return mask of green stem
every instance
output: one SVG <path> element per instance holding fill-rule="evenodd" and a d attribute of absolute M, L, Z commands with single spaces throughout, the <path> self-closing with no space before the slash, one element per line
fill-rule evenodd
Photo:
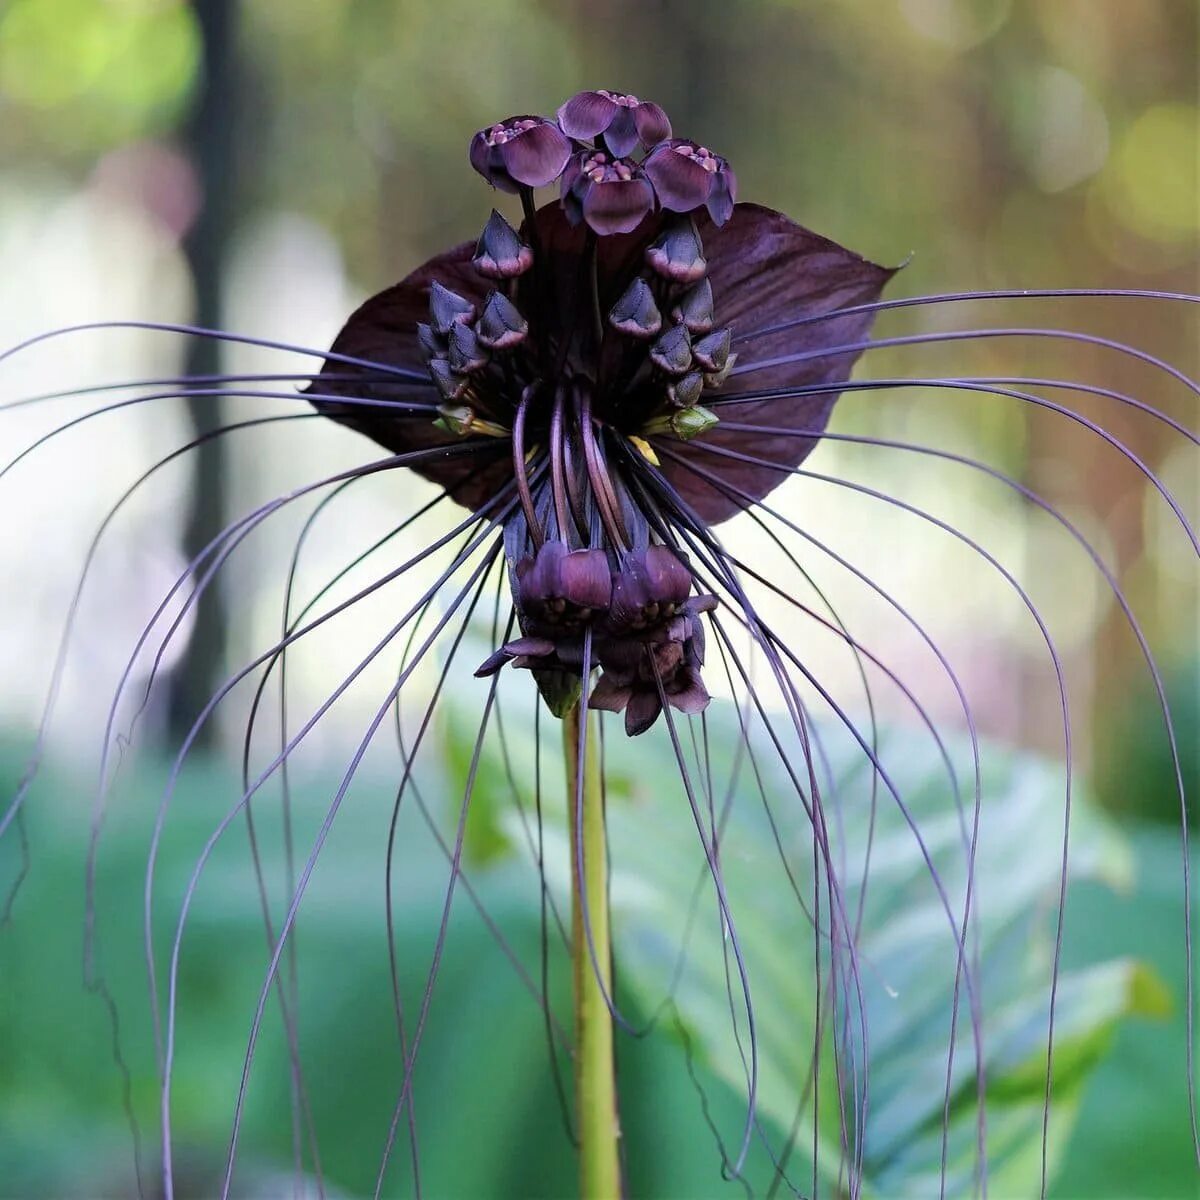
<path fill-rule="evenodd" d="M 607 851 L 599 757 L 595 743 L 595 719 L 589 716 L 585 726 L 578 701 L 563 718 L 563 728 L 572 866 L 572 939 L 576 1030 L 575 1068 L 577 1119 L 580 1148 L 581 1200 L 618 1200 L 621 1195 L 618 1152 L 619 1129 L 614 1065 L 612 1017 L 604 995 L 612 996 L 611 943 L 607 885 Z M 581 744 L 584 760 L 581 796 L 578 792 Z M 578 848 L 582 845 L 584 871 L 580 879 Z M 578 807 L 582 809 L 582 828 L 577 833 Z M 585 903 L 588 922 L 584 923 Z"/>

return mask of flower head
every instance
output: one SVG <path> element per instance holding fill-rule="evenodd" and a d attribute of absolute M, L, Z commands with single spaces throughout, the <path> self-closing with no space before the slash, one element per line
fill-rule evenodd
<path fill-rule="evenodd" d="M 654 208 L 654 192 L 641 167 L 627 160 L 613 157 L 601 151 L 582 151 L 572 158 L 562 178 L 562 209 L 573 224 L 584 222 L 597 234 L 628 233 L 635 229 Z"/>
<path fill-rule="evenodd" d="M 522 187 L 540 187 L 553 182 L 560 176 L 570 154 L 570 143 L 555 123 L 543 117 L 527 115 L 509 118 L 476 133 L 470 145 L 470 160 L 473 167 L 495 187 L 503 191 L 515 193 Z"/>
<path fill-rule="evenodd" d="M 725 158 L 715 154 L 706 147 L 686 139 L 674 139 L 660 143 L 649 155 L 644 165 L 662 206 L 674 212 L 690 213 L 704 206 L 715 224 L 722 225 L 732 214 L 736 199 L 737 185 L 736 176 Z"/>
<path fill-rule="evenodd" d="M 489 675 L 507 664 L 531 670 L 548 704 L 559 712 L 590 688 L 592 705 L 623 713 L 629 735 L 649 729 L 666 705 L 691 713 L 705 707 L 703 623 L 717 602 L 710 573 L 693 564 L 709 528 L 765 496 L 803 460 L 820 435 L 857 353 L 824 350 L 861 343 L 870 326 L 870 312 L 835 310 L 874 301 L 892 274 L 765 208 L 734 204 L 735 178 L 725 159 L 686 139 L 660 141 L 671 129 L 662 111 L 621 93 L 582 92 L 559 109 L 560 128 L 541 118 L 514 118 L 476 134 L 471 162 L 498 187 L 521 191 L 527 217 L 519 231 L 494 212 L 479 240 L 441 254 L 352 315 L 313 394 L 316 407 L 400 454 L 457 442 L 458 454 L 429 458 L 414 467 L 470 509 L 492 513 L 503 527 L 519 636 L 506 642 L 479 669 Z M 414 392 L 411 385 L 354 367 L 362 359 L 409 374 L 426 369 L 441 406 L 437 422 L 353 403 Z M 704 401 L 735 369 L 754 372 L 755 390 L 728 429 Z M 534 211 L 530 191 L 561 174 L 561 201 Z M 799 316 L 823 319 L 773 336 L 770 327 Z M 639 143 L 653 148 L 643 164 L 623 156 Z M 733 353 L 736 336 L 756 333 L 751 350 Z"/>

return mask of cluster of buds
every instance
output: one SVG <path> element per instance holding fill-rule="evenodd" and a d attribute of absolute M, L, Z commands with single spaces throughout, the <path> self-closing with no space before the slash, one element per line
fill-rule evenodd
<path fill-rule="evenodd" d="M 729 219 L 736 197 L 736 178 L 726 159 L 687 139 L 673 138 L 670 121 L 659 106 L 625 93 L 597 90 L 579 93 L 559 108 L 556 121 L 533 115 L 513 117 L 475 133 L 470 150 L 471 164 L 496 188 L 515 193 L 560 182 L 563 209 L 573 224 L 585 223 L 597 235 L 630 232 L 657 209 L 684 215 L 704 207 L 717 226 Z"/>
<path fill-rule="evenodd" d="M 505 291 L 498 288 L 488 293 L 477 312 L 476 304 L 434 280 L 429 291 L 429 322 L 417 324 L 418 343 L 433 381 L 445 403 L 439 409 L 438 427 L 461 436 L 470 433 L 507 437 L 508 427 L 483 419 L 469 403 L 478 397 L 477 378 L 491 368 L 496 360 L 525 342 L 528 336 L 528 323 Z M 477 244 L 472 263 L 478 274 L 502 285 L 526 272 L 533 263 L 533 252 L 516 231 L 498 212 L 493 211 Z"/>
<path fill-rule="evenodd" d="M 525 548 L 510 556 L 512 588 L 521 634 L 496 651 L 478 670 L 488 676 L 508 664 L 531 671 L 551 709 L 566 711 L 599 668 L 590 706 L 624 714 L 627 734 L 639 734 L 655 723 L 665 703 L 684 713 L 702 712 L 709 698 L 700 677 L 704 654 L 703 614 L 717 604 L 714 596 L 692 594 L 696 584 L 684 557 L 651 538 L 644 517 L 632 538 L 620 526 L 621 505 L 601 461 L 604 426 L 620 430 L 653 463 L 648 436 L 696 437 L 717 424 L 715 413 L 699 404 L 705 389 L 719 387 L 734 366 L 731 329 L 718 326 L 699 221 L 722 227 L 733 214 L 737 181 L 726 160 L 698 143 L 675 137 L 663 109 L 625 93 L 600 90 L 580 93 L 560 107 L 555 118 L 518 116 L 478 131 L 471 144 L 470 162 L 494 187 L 521 195 L 525 221 L 520 232 L 493 211 L 471 263 L 496 289 L 476 303 L 434 284 L 430 294 L 430 322 L 419 334 L 434 380 L 444 398 L 439 425 L 456 434 L 508 433 L 488 397 L 505 397 L 518 477 L 526 454 L 547 445 L 557 478 L 553 528 L 543 527 L 526 479 L 524 496 Z M 560 263 L 553 221 L 535 214 L 532 189 L 557 184 L 566 225 L 587 230 Z M 600 238 L 632 234 L 631 252 L 619 248 L 619 282 L 601 299 Z M 585 536 L 588 508 L 604 533 Z M 574 529 L 566 510 L 576 504 Z"/>
<path fill-rule="evenodd" d="M 716 415 L 699 403 L 705 390 L 721 387 L 737 360 L 731 351 L 732 332 L 728 327 L 714 328 L 713 296 L 700 236 L 692 217 L 677 217 L 668 221 L 660 235 L 644 250 L 645 274 L 637 274 L 608 313 L 608 326 L 625 337 L 646 342 L 649 368 L 667 403 L 652 415 L 640 432 L 645 436 L 669 433 L 686 440 L 710 429 L 717 421 Z"/>
<path fill-rule="evenodd" d="M 508 663 L 544 676 L 557 674 L 576 679 L 584 672 L 585 636 L 591 634 L 591 665 L 598 665 L 602 671 L 589 699 L 590 707 L 625 714 L 625 730 L 632 737 L 652 727 L 661 712 L 664 698 L 675 709 L 690 714 L 702 711 L 710 699 L 700 676 L 704 658 L 704 632 L 700 616 L 717 605 L 714 595 L 692 595 L 693 577 L 683 557 L 665 545 L 653 544 L 614 557 L 599 549 L 570 549 L 560 540 L 548 540 L 532 555 L 517 562 L 514 592 L 523 635 L 496 650 L 475 672 L 480 676 L 492 675 Z"/>

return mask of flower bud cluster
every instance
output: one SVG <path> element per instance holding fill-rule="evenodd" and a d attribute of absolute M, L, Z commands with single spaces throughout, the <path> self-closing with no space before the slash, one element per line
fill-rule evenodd
<path fill-rule="evenodd" d="M 417 324 L 418 344 L 434 384 L 445 403 L 435 424 L 443 430 L 462 436 L 469 434 L 508 435 L 506 426 L 479 418 L 470 404 L 461 403 L 475 391 L 472 381 L 493 366 L 494 360 L 521 345 L 528 337 L 528 323 L 510 298 L 500 289 L 488 293 L 478 314 L 474 303 L 435 280 L 429 290 L 429 322 Z M 500 214 L 493 212 L 478 242 L 472 264 L 480 274 L 503 284 L 528 270 L 533 261 L 532 250 Z"/>
<path fill-rule="evenodd" d="M 699 713 L 710 700 L 701 678 L 705 641 L 701 614 L 716 606 L 715 596 L 692 595 L 693 579 L 685 560 L 667 545 L 655 544 L 614 556 L 601 549 L 570 549 L 561 540 L 548 540 L 532 555 L 517 562 L 515 592 L 522 636 L 505 644 L 478 668 L 476 675 L 492 675 L 506 664 L 546 672 L 556 671 L 578 677 L 584 672 L 585 634 L 591 633 L 591 665 L 602 671 L 588 701 L 591 707 L 625 714 L 625 730 L 631 737 L 650 728 L 661 713 L 663 700 L 683 713 Z"/>
<path fill-rule="evenodd" d="M 609 311 L 607 324 L 621 336 L 647 342 L 647 362 L 666 404 L 649 416 L 641 435 L 672 434 L 685 440 L 709 430 L 717 421 L 715 414 L 699 405 L 704 390 L 721 387 L 737 359 L 731 351 L 732 331 L 728 328 L 714 329 L 713 295 L 699 231 L 691 217 L 677 217 L 667 222 L 659 236 L 647 246 L 643 257 L 648 275 L 636 275 Z"/>
<path fill-rule="evenodd" d="M 585 223 L 599 236 L 630 232 L 655 210 L 686 214 L 705 207 L 717 226 L 730 219 L 736 197 L 737 180 L 726 159 L 687 139 L 673 138 L 670 120 L 659 106 L 625 93 L 601 89 L 578 93 L 559 108 L 556 120 L 528 115 L 513 117 L 476 132 L 470 146 L 470 162 L 496 189 L 516 193 L 560 182 L 563 209 L 573 224 Z"/>

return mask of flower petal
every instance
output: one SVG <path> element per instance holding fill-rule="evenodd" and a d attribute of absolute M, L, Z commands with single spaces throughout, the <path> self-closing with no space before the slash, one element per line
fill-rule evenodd
<path fill-rule="evenodd" d="M 713 187 L 715 172 L 707 171 L 689 156 L 675 151 L 671 142 L 660 144 L 646 159 L 643 168 L 653 184 L 655 192 L 662 207 L 674 212 L 687 213 L 705 204 Z"/>
<path fill-rule="evenodd" d="M 634 690 L 625 709 L 625 731 L 628 736 L 637 736 L 653 726 L 661 712 L 662 706 L 657 692 L 650 690 Z"/>
<path fill-rule="evenodd" d="M 568 140 L 557 126 L 549 122 L 543 122 L 514 136 L 499 149 L 509 175 L 518 182 L 530 187 L 545 186 L 558 178 L 570 157 L 571 147 Z"/>
<path fill-rule="evenodd" d="M 726 165 L 717 172 L 706 204 L 707 210 L 714 223 L 719 226 L 724 225 L 732 214 L 736 199 L 737 179 L 732 169 Z"/>
<path fill-rule="evenodd" d="M 617 105 L 617 110 L 604 133 L 604 142 L 612 153 L 618 157 L 625 157 L 639 144 L 640 140 L 633 109 L 624 105 Z"/>
<path fill-rule="evenodd" d="M 641 176 L 628 180 L 594 184 L 587 190 L 583 204 L 583 213 L 588 225 L 598 234 L 628 233 L 635 229 L 653 209 L 654 193 L 647 180 Z"/>
<path fill-rule="evenodd" d="M 619 106 L 610 98 L 602 95 L 596 91 L 584 91 L 577 94 L 560 106 L 557 114 L 559 126 L 569 137 L 581 140 L 591 139 L 607 129 Z"/>
<path fill-rule="evenodd" d="M 634 117 L 640 141 L 647 149 L 651 149 L 660 142 L 671 137 L 672 131 L 670 122 L 664 110 L 658 105 L 652 102 L 642 102 L 634 110 Z"/>
<path fill-rule="evenodd" d="M 737 339 L 782 322 L 823 314 L 876 300 L 894 273 L 796 224 L 782 214 L 753 204 L 737 204 L 728 223 L 717 230 L 704 216 L 697 220 L 707 253 L 718 323 L 732 327 L 738 356 L 737 390 L 754 391 L 841 383 L 848 379 L 859 352 L 847 352 L 755 369 L 753 364 L 865 341 L 874 317 L 869 311 L 821 320 L 737 343 Z M 755 499 L 761 499 L 787 478 L 787 471 L 803 462 L 824 429 L 837 398 L 836 392 L 804 396 L 785 396 L 718 409 L 738 423 L 812 431 L 813 437 L 791 437 L 731 431 L 720 424 L 693 442 L 671 442 L 671 451 Z M 731 495 L 665 456 L 662 470 L 687 503 L 710 523 L 722 521 L 748 506 L 743 498 Z M 705 445 L 726 448 L 777 464 L 781 470 L 723 458 L 704 451 Z"/>

